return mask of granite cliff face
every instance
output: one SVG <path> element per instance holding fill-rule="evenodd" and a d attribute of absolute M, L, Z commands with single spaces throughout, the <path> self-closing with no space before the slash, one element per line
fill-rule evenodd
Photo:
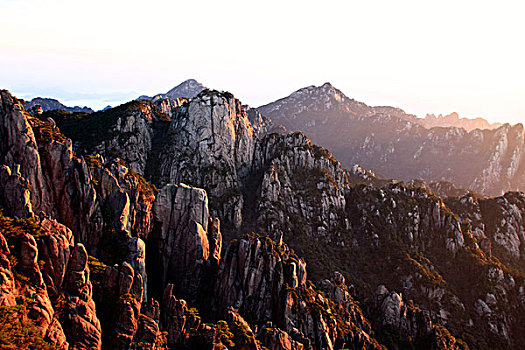
<path fill-rule="evenodd" d="M 381 179 L 357 165 L 346 171 L 327 149 L 314 145 L 303 133 L 278 134 L 272 121 L 242 104 L 229 93 L 206 90 L 189 99 L 161 98 L 131 102 L 106 111 L 89 114 L 46 112 L 37 116 L 27 113 L 22 102 L 2 90 L 0 109 L 0 234 L 1 269 L 0 310 L 13 317 L 23 313 L 21 326 L 34 328 L 35 340 L 52 348 L 163 349 L 167 348 L 312 349 L 361 349 L 402 348 L 447 349 L 519 347 L 524 340 L 520 329 L 525 311 L 522 247 L 525 210 L 523 194 L 517 192 L 494 198 L 480 198 L 468 192 L 442 199 L 436 194 L 453 189 L 431 185 L 425 187 Z M 400 111 L 382 107 L 381 111 L 401 115 Z M 346 99 L 334 90 L 331 98 Z M 355 102 L 355 108 L 366 110 L 366 106 Z"/>
<path fill-rule="evenodd" d="M 328 83 L 318 87 L 311 86 L 297 91 L 290 96 L 258 108 L 261 112 L 291 131 L 302 131 L 315 142 L 331 150 L 347 169 L 358 163 L 380 175 L 403 180 L 419 178 L 429 182 L 447 180 L 459 186 L 490 195 L 499 195 L 508 190 L 524 190 L 525 179 L 524 146 L 524 131 L 522 123 L 512 126 L 507 124 L 489 129 L 478 129 L 474 130 L 448 126 L 428 128 L 434 126 L 430 118 L 421 120 L 398 109 L 389 107 L 371 107 L 351 99 Z"/>

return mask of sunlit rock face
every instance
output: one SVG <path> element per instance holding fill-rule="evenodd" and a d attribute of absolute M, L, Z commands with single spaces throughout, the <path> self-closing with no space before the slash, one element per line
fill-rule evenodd
<path fill-rule="evenodd" d="M 101 349 L 101 326 L 95 311 L 95 304 L 92 298 L 92 285 L 89 278 L 90 273 L 87 264 L 87 254 L 83 244 L 75 243 L 70 230 L 55 221 L 44 218 L 40 224 L 40 237 L 36 239 L 33 235 L 19 231 L 14 236 L 11 230 L 7 240 L 0 233 L 0 257 L 2 261 L 1 271 L 3 278 L 0 295 L 1 305 L 4 312 L 10 307 L 15 307 L 16 312 L 20 312 L 20 322 L 29 322 L 25 327 L 36 327 L 38 339 L 27 339 L 28 342 L 46 341 L 56 345 L 61 350 L 69 347 Z M 10 251 L 10 244 L 12 249 L 14 245 L 19 245 L 19 251 Z M 6 220 L 3 216 L 3 232 L 6 233 Z M 13 266 L 8 261 L 19 261 Z"/>
<path fill-rule="evenodd" d="M 289 96 L 258 108 L 261 112 L 291 131 L 302 131 L 315 142 L 331 150 L 347 169 L 357 163 L 383 177 L 388 177 L 404 180 L 419 178 L 429 181 L 448 180 L 461 187 L 465 187 L 489 195 L 498 195 L 510 190 L 525 190 L 525 150 L 523 125 L 504 125 L 481 129 L 463 128 L 459 125 L 428 128 L 434 125 L 393 107 L 372 107 L 348 98 L 328 83 L 319 87 L 310 87 L 299 90 Z"/>
<path fill-rule="evenodd" d="M 218 208 L 222 217 L 232 223 L 239 228 L 242 222 L 241 212 L 243 204 L 243 199 L 239 190 L 242 186 L 242 177 L 246 175 L 252 164 L 257 139 L 256 139 L 252 125 L 240 103 L 230 95 L 213 92 L 203 93 L 179 109 L 177 114 L 173 116 L 168 135 L 170 140 L 166 146 L 166 152 L 161 156 L 160 169 L 163 181 L 189 183 L 209 189 L 214 189 L 210 193 L 221 202 L 222 208 Z"/>
<path fill-rule="evenodd" d="M 159 269 L 160 285 L 164 286 L 168 283 L 174 284 L 176 294 L 194 302 L 201 287 L 202 276 L 209 269 L 217 265 L 221 254 L 222 239 L 219 229 L 219 221 L 209 216 L 208 207 L 208 198 L 204 190 L 182 184 L 178 186 L 167 184 L 159 193 L 155 202 L 154 213 L 156 229 L 149 241 L 158 252 L 155 269 Z"/>

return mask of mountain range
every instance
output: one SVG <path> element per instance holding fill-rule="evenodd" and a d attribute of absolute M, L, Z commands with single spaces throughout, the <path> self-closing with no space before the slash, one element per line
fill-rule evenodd
<path fill-rule="evenodd" d="M 389 107 L 372 107 L 349 98 L 330 84 L 328 83 L 318 87 L 312 86 L 297 91 L 289 96 L 258 108 L 260 112 L 270 118 L 275 123 L 283 125 L 287 130 L 304 132 L 314 142 L 331 150 L 347 169 L 357 163 L 382 177 L 391 177 L 401 180 L 409 181 L 416 178 L 429 182 L 445 180 L 480 193 L 490 195 L 499 195 L 507 191 L 525 190 L 525 132 L 522 124 L 496 126 L 486 129 L 476 129 L 469 132 L 465 129 L 453 126 L 447 127 L 428 127 L 435 118 L 420 119 L 397 108 Z M 437 118 L 443 120 L 448 118 Z"/>
<path fill-rule="evenodd" d="M 41 110 L 43 111 L 56 110 L 60 109 L 71 113 L 76 112 L 82 112 L 91 113 L 94 111 L 90 108 L 85 106 L 83 107 L 76 106 L 74 107 L 69 107 L 64 105 L 56 99 L 48 98 L 37 97 L 25 102 L 26 108 L 29 110 L 38 106 L 40 106 Z"/>
<path fill-rule="evenodd" d="M 230 93 L 203 88 L 195 94 L 184 82 L 176 95 L 141 99 L 95 113 L 72 113 L 62 110 L 28 112 L 23 102 L 4 90 L 0 92 L 0 310 L 7 322 L 0 323 L 0 343 L 6 346 L 31 344 L 34 348 L 177 349 L 472 349 L 520 348 L 525 340 L 522 330 L 525 312 L 525 193 L 512 191 L 489 198 L 490 193 L 504 191 L 509 168 L 502 165 L 510 148 L 516 163 L 521 160 L 520 125 L 472 131 L 456 128 L 424 128 L 416 118 L 392 107 L 371 107 L 350 99 L 329 84 L 302 89 L 288 97 L 257 109 L 245 106 Z M 460 173 L 456 179 L 469 179 L 471 167 L 488 161 L 496 180 L 461 190 L 462 183 L 433 174 L 439 166 L 453 167 Z M 440 151 L 463 156 L 473 164 L 462 168 L 449 155 L 439 159 Z M 403 178 L 393 156 L 412 166 Z M 407 160 L 420 146 L 427 162 Z M 523 177 L 523 166 L 515 163 L 511 179 Z M 334 150 L 317 145 L 316 138 L 334 145 Z M 494 138 L 508 141 L 495 146 Z M 476 154 L 475 146 L 487 147 Z M 338 121 L 339 133 L 332 130 Z"/>
<path fill-rule="evenodd" d="M 465 188 L 485 195 L 498 195 L 511 190 L 522 190 L 525 183 L 523 152 L 524 146 L 523 125 L 492 124 L 481 118 L 471 119 L 461 118 L 455 113 L 446 116 L 429 114 L 420 118 L 393 107 L 372 107 L 349 98 L 329 83 L 319 87 L 311 86 L 297 91 L 289 96 L 258 108 L 262 114 L 270 119 L 274 131 L 302 131 L 316 143 L 331 150 L 347 169 L 357 164 L 382 177 L 390 177 L 406 181 L 421 179 L 427 182 L 448 181 L 461 188 Z M 179 100 L 178 105 L 186 98 L 193 98 L 206 88 L 193 78 L 182 83 L 165 93 L 158 94 L 153 97 L 141 95 L 138 100 Z M 41 104 L 44 111 L 60 109 L 70 112 L 94 112 L 88 107 L 67 107 L 52 99 L 35 98 L 25 106 L 29 109 Z"/>

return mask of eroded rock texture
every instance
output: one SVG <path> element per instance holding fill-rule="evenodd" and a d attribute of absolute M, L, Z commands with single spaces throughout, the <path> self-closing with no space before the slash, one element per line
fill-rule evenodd
<path fill-rule="evenodd" d="M 357 165 L 346 171 L 327 149 L 316 146 L 302 133 L 281 135 L 272 131 L 280 129 L 257 110 L 244 106 L 229 93 L 200 89 L 197 94 L 180 99 L 164 96 L 134 101 L 104 112 L 72 115 L 64 112 L 26 113 L 23 103 L 2 90 L 0 110 L 0 205 L 2 209 L 0 249 L 0 306 L 26 312 L 25 325 L 35 325 L 41 341 L 53 342 L 59 347 L 129 349 L 199 348 L 280 349 L 399 348 L 454 349 L 467 347 L 463 341 L 475 348 L 518 348 L 524 340 L 521 328 L 525 305 L 522 254 L 524 206 L 522 193 L 510 193 L 494 198 L 483 198 L 443 182 L 428 185 L 417 181 L 406 184 L 381 179 Z M 346 100 L 332 88 L 324 103 Z M 399 111 L 380 108 L 377 113 L 401 115 Z"/>

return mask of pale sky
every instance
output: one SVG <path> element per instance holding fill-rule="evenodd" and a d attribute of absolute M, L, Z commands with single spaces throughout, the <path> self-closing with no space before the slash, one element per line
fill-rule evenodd
<path fill-rule="evenodd" d="M 330 82 L 350 97 L 371 105 L 392 105 L 418 115 L 456 112 L 465 117 L 483 117 L 493 122 L 525 123 L 525 6 L 519 1 L 345 1 L 227 1 L 152 1 L 0 0 L 0 88 L 10 89 L 19 98 L 53 97 L 68 105 L 87 105 L 95 109 L 118 104 L 145 94 L 151 95 L 167 91 L 187 78 L 194 78 L 210 88 L 230 91 L 245 104 L 258 106 L 288 95 L 299 88 Z"/>

